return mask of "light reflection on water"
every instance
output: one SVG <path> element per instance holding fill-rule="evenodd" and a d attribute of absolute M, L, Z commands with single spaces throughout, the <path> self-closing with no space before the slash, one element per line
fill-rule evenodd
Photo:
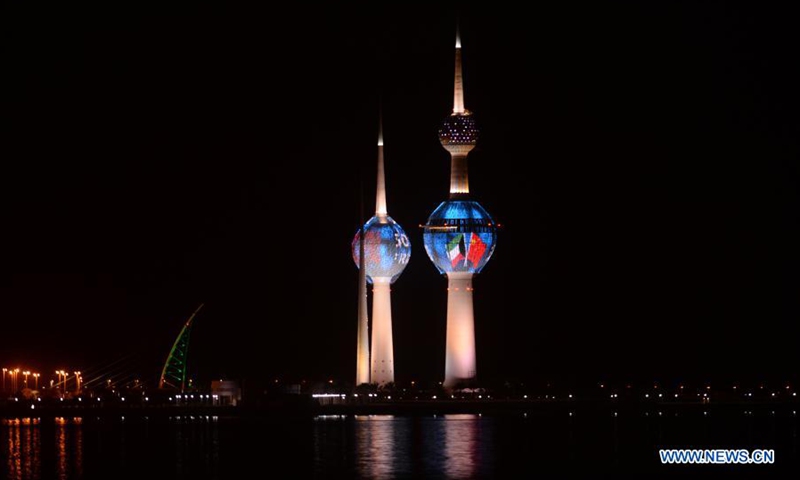
<path fill-rule="evenodd" d="M 193 479 L 252 478 L 255 471 L 268 472 L 271 478 L 485 478 L 494 477 L 524 478 L 589 464 L 595 465 L 599 471 L 660 472 L 654 450 L 660 445 L 717 445 L 724 441 L 743 448 L 769 447 L 781 452 L 782 468 L 798 467 L 797 418 L 784 415 L 711 415 L 694 418 L 647 412 L 637 415 L 609 412 L 598 414 L 563 412 L 559 414 L 486 416 L 474 415 L 436 415 L 396 416 L 389 415 L 323 416 L 310 419 L 219 418 L 206 416 L 102 418 L 0 419 L 0 479 L 20 480 L 110 478 L 117 480 L 150 478 Z"/>
<path fill-rule="evenodd" d="M 488 458 L 482 458 L 481 453 L 490 451 L 486 444 L 487 438 L 481 442 L 482 449 L 477 448 L 481 429 L 481 416 L 461 414 L 460 415 L 445 415 L 442 422 L 445 434 L 445 458 L 444 471 L 449 478 L 471 478 L 476 474 L 478 465 L 487 466 Z"/>
<path fill-rule="evenodd" d="M 479 474 L 479 468 L 485 470 L 491 465 L 491 439 L 487 436 L 482 437 L 482 420 L 479 415 L 466 414 L 423 417 L 398 417 L 386 415 L 355 416 L 354 421 L 354 460 L 356 473 L 363 478 L 420 477 L 429 477 L 443 474 L 448 478 L 471 478 Z M 324 464 L 330 460 L 317 454 L 314 462 Z"/>
<path fill-rule="evenodd" d="M 23 479 L 39 478 L 40 435 L 38 429 L 31 427 L 38 425 L 38 419 L 26 419 L 3 420 L 3 425 L 8 427 L 4 433 L 7 453 L 6 462 L 7 478 L 16 480 Z"/>
<path fill-rule="evenodd" d="M 395 470 L 396 452 L 394 439 L 396 424 L 393 416 L 389 415 L 381 416 L 357 416 L 355 428 L 356 446 L 359 453 L 357 457 L 357 470 L 363 476 L 386 477 Z"/>
<path fill-rule="evenodd" d="M 104 471 L 107 467 L 124 469 L 114 475 L 133 476 L 134 471 L 153 472 L 152 465 L 148 465 L 147 460 L 157 461 L 158 465 L 172 467 L 171 478 L 195 478 L 197 472 L 202 475 L 211 474 L 214 479 L 218 471 L 220 442 L 216 416 L 171 417 L 168 424 L 159 424 L 151 436 L 149 421 L 128 422 L 122 416 L 118 419 L 94 419 L 90 424 L 91 466 L 95 472 Z M 57 417 L 49 419 L 27 418 L 0 419 L 0 438 L 4 444 L 0 451 L 0 479 L 17 480 L 36 480 L 54 478 L 61 480 L 74 480 L 87 478 L 84 462 L 85 447 L 84 436 L 85 423 L 82 417 Z"/>
<path fill-rule="evenodd" d="M 17 418 L 13 419 L 3 419 L 0 428 L 5 440 L 5 447 L 1 453 L 5 459 L 5 476 L 10 480 L 33 480 L 42 478 L 42 452 L 49 447 L 42 445 L 42 420 L 38 418 Z M 59 479 L 81 478 L 83 474 L 83 459 L 81 417 L 71 418 L 57 417 L 51 421 L 55 429 L 52 436 L 55 455 L 55 476 Z M 51 474 L 44 477 L 49 478 Z"/>

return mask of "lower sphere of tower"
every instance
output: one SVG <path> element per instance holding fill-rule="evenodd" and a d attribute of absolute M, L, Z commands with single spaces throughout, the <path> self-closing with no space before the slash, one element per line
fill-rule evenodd
<path fill-rule="evenodd" d="M 389 216 L 374 216 L 364 225 L 365 237 L 364 247 L 365 251 L 365 265 L 368 282 L 373 283 L 373 278 L 390 278 L 393 283 L 404 270 L 410 258 L 411 250 L 410 241 L 402 228 Z M 351 245 L 353 258 L 356 264 L 359 265 L 360 259 L 360 239 L 361 229 L 356 234 Z"/>
<path fill-rule="evenodd" d="M 491 217 L 479 203 L 471 200 L 449 200 L 440 204 L 430 216 L 424 230 L 423 236 L 425 249 L 431 260 L 441 273 L 463 272 L 468 273 L 479 273 L 489 260 L 495 248 L 497 239 L 497 228 Z"/>

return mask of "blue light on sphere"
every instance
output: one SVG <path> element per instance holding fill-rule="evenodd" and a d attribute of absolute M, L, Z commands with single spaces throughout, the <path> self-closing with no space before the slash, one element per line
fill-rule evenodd
<path fill-rule="evenodd" d="M 439 271 L 444 274 L 454 272 L 479 273 L 489 260 L 495 248 L 497 239 L 497 228 L 491 217 L 479 203 L 471 200 L 449 200 L 441 203 L 431 215 L 424 229 L 423 238 L 426 252 Z"/>
<path fill-rule="evenodd" d="M 404 231 L 389 215 L 384 217 L 374 216 L 364 225 L 365 239 L 364 243 L 366 272 L 368 281 L 372 283 L 375 277 L 391 278 L 392 284 L 403 271 L 410 259 L 411 247 L 409 240 Z M 358 267 L 360 260 L 360 239 L 361 229 L 356 234 L 351 245 L 353 258 Z"/>

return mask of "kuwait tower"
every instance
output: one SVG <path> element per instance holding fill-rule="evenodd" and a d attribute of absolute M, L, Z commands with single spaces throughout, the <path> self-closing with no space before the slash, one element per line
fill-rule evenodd
<path fill-rule="evenodd" d="M 423 233 L 426 252 L 440 273 L 446 275 L 448 280 L 445 373 L 444 386 L 449 388 L 472 381 L 476 376 L 476 354 L 472 286 L 472 278 L 486 265 L 494 250 L 497 238 L 497 228 L 491 217 L 479 203 L 471 199 L 468 181 L 467 156 L 475 146 L 478 136 L 478 131 L 471 112 L 465 109 L 461 59 L 461 42 L 457 32 L 456 37 L 454 101 L 452 114 L 445 119 L 439 131 L 440 143 L 451 154 L 450 191 L 449 199 L 441 203 L 429 217 Z"/>
<path fill-rule="evenodd" d="M 388 215 L 386 197 L 384 166 L 384 152 L 382 128 L 379 129 L 376 207 L 375 215 L 357 232 L 352 243 L 352 252 L 354 260 L 359 267 L 361 276 L 359 299 L 359 319 L 357 357 L 357 384 L 368 383 L 383 385 L 394 381 L 393 343 L 391 307 L 391 286 L 404 270 L 410 258 L 411 248 L 408 238 L 402 228 Z M 364 354 L 366 347 L 366 281 L 372 284 L 373 294 L 371 349 L 369 357 L 369 379 L 364 381 L 367 376 L 363 374 Z M 363 231 L 364 242 L 360 242 Z"/>

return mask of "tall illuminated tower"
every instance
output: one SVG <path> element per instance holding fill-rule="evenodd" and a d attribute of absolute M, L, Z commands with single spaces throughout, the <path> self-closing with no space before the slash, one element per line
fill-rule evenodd
<path fill-rule="evenodd" d="M 486 265 L 494 250 L 497 238 L 497 229 L 491 217 L 479 203 L 470 199 L 467 164 L 467 156 L 476 144 L 478 133 L 472 113 L 464 107 L 464 95 L 461 58 L 461 40 L 457 32 L 456 39 L 454 100 L 452 114 L 445 119 L 439 131 L 440 143 L 451 154 L 450 196 L 433 211 L 425 225 L 423 235 L 426 252 L 438 270 L 448 278 L 447 326 L 446 334 L 445 388 L 468 382 L 476 377 L 476 354 L 472 288 L 472 278 Z"/>
<path fill-rule="evenodd" d="M 365 275 L 366 279 L 373 287 L 372 327 L 370 361 L 370 383 L 383 385 L 394 381 L 394 367 L 391 304 L 391 286 L 405 268 L 410 258 L 411 249 L 409 240 L 402 228 L 388 215 L 386 197 L 383 136 L 381 127 L 379 131 L 376 207 L 375 215 L 357 232 L 352 244 L 353 259 Z M 360 242 L 362 231 L 364 235 L 364 242 Z"/>

